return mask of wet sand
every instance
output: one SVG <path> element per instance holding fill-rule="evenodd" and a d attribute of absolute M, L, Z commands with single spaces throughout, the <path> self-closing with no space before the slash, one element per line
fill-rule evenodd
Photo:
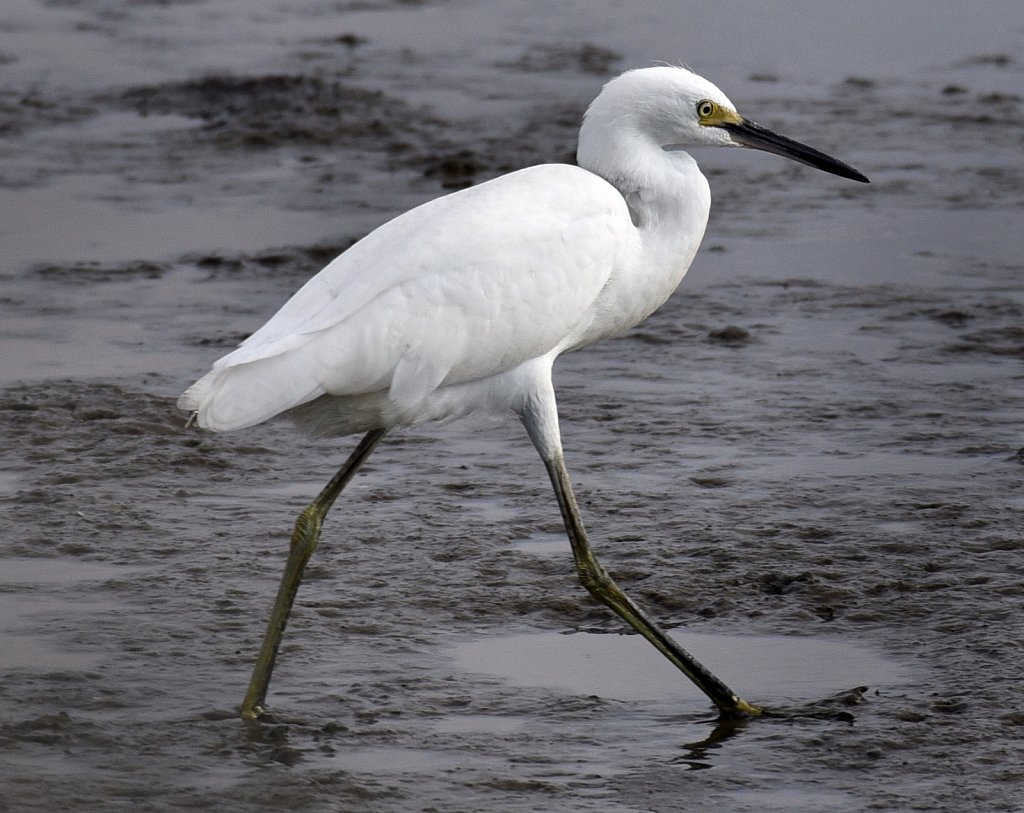
<path fill-rule="evenodd" d="M 256 12 L 245 2 L 10 2 L 0 18 L 0 387 L 0 810 L 617 811 L 1019 810 L 1024 784 L 1021 587 L 1024 534 L 1024 304 L 1021 247 L 1024 33 L 1008 5 L 909 4 L 899 21 L 872 1 L 831 9 L 785 1 L 766 30 L 723 9 L 679 12 L 677 3 L 651 3 L 626 19 L 612 2 L 555 12 L 529 4 L 307 3 Z M 423 200 L 533 162 L 571 159 L 580 113 L 608 75 L 655 60 L 684 60 L 716 81 L 753 118 L 841 156 L 873 178 L 863 189 L 769 156 L 726 151 L 697 155 L 711 181 L 715 207 L 702 251 L 679 292 L 642 327 L 560 361 L 556 373 L 568 461 L 599 555 L 627 590 L 749 700 L 785 707 L 819 703 L 819 716 L 717 727 L 708 704 L 578 586 L 542 466 L 517 424 L 471 422 L 400 433 L 383 443 L 333 512 L 302 588 L 270 692 L 271 723 L 245 724 L 236 715 L 281 568 L 292 520 L 353 444 L 309 439 L 278 423 L 222 437 L 185 429 L 173 400 L 212 361 L 247 335 L 324 262 L 378 223 Z"/>

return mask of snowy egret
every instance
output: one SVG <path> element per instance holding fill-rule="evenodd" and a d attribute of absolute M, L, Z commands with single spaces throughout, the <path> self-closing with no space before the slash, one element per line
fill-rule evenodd
<path fill-rule="evenodd" d="M 377 228 L 310 279 L 269 321 L 183 394 L 178 403 L 201 427 L 215 431 L 243 429 L 284 413 L 308 431 L 323 435 L 366 434 L 343 466 L 297 519 L 285 569 L 241 712 L 249 720 L 260 716 L 283 632 L 306 564 L 318 542 L 323 519 L 341 491 L 388 430 L 477 412 L 514 413 L 521 419 L 551 478 L 582 585 L 642 634 L 705 693 L 724 716 L 757 715 L 761 709 L 744 701 L 665 633 L 615 583 L 594 555 L 586 534 L 563 457 L 551 370 L 556 357 L 637 325 L 663 303 L 682 280 L 701 242 L 710 209 L 709 185 L 685 146 L 749 147 L 775 153 L 845 178 L 867 182 L 866 176 L 834 158 L 744 119 L 717 86 L 678 66 L 632 70 L 608 82 L 586 112 L 578 138 L 578 165 L 548 164 L 524 169 L 426 203 Z"/>

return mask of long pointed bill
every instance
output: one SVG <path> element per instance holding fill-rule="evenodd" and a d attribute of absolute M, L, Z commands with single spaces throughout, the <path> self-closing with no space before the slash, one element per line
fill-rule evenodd
<path fill-rule="evenodd" d="M 809 166 L 849 179 L 869 184 L 869 179 L 854 168 L 822 152 L 747 120 L 742 120 L 736 123 L 726 123 L 719 125 L 730 133 L 735 141 L 744 146 L 765 151 L 786 157 Z"/>

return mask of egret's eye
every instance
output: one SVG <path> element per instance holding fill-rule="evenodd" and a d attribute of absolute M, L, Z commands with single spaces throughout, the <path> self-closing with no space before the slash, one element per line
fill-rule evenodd
<path fill-rule="evenodd" d="M 711 117 L 717 109 L 717 105 L 713 102 L 709 100 L 702 100 L 697 103 L 696 108 L 699 117 L 703 119 Z"/>

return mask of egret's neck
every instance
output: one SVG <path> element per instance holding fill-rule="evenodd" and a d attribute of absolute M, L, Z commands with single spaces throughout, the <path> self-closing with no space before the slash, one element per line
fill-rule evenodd
<path fill-rule="evenodd" d="M 635 224 L 642 230 L 659 229 L 666 226 L 679 227 L 681 220 L 692 228 L 685 230 L 689 234 L 696 234 L 698 244 L 710 209 L 710 197 L 707 182 L 692 157 L 684 151 L 668 151 L 630 128 L 617 129 L 606 126 L 589 127 L 590 121 L 586 119 L 580 133 L 577 157 L 580 166 L 602 177 L 617 188 L 629 205 Z"/>
<path fill-rule="evenodd" d="M 586 122 L 580 137 L 578 160 L 580 166 L 600 176 L 617 190 L 628 205 L 637 240 L 635 252 L 613 274 L 602 294 L 599 311 L 609 315 L 593 331 L 595 335 L 610 335 L 639 323 L 664 303 L 684 277 L 700 245 L 710 209 L 710 195 L 707 182 L 692 158 L 684 152 L 667 152 L 622 128 L 605 127 L 590 139 Z M 588 334 L 580 343 L 591 340 Z"/>
<path fill-rule="evenodd" d="M 647 263 L 672 265 L 663 272 L 682 277 L 696 253 L 704 233 L 710 209 L 710 193 L 707 181 L 690 155 L 682 151 L 668 151 L 627 128 L 603 127 L 590 129 L 586 120 L 580 134 L 578 161 L 580 166 L 602 177 L 616 188 L 628 204 L 633 221 L 642 239 Z"/>

